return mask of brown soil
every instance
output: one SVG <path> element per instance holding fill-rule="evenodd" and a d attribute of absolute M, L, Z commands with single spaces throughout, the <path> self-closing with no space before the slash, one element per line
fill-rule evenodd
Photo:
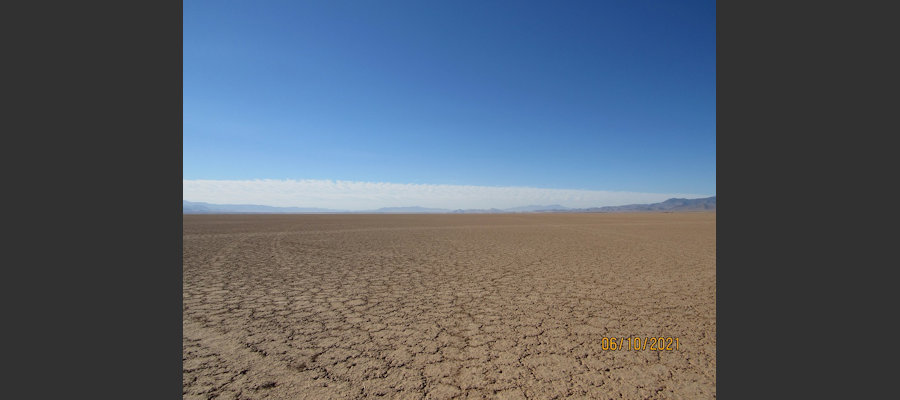
<path fill-rule="evenodd" d="M 380 397 L 412 399 L 475 398 L 715 398 L 716 390 L 716 213 L 656 213 L 648 214 L 398 215 L 184 215 L 183 220 L 183 398 L 253 399 L 257 398 L 308 399 Z M 602 337 L 678 337 L 679 350 L 603 350 Z"/>

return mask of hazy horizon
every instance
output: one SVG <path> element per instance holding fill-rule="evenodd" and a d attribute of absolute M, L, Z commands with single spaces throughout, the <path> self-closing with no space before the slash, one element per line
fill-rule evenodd
<path fill-rule="evenodd" d="M 527 187 L 425 184 L 319 180 L 287 180 L 260 179 L 256 180 L 183 180 L 183 200 L 216 204 L 246 204 L 282 207 L 323 208 L 353 211 L 360 211 L 391 207 L 417 207 L 451 209 L 503 209 L 535 205 L 559 205 L 571 208 L 583 208 L 653 203 L 661 202 L 671 198 L 685 198 L 690 199 L 711 197 L 716 194 L 666 193 L 652 193 Z"/>

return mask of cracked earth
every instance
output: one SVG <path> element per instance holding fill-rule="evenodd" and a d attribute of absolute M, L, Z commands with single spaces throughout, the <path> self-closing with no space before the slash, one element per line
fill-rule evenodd
<path fill-rule="evenodd" d="M 716 213 L 652 213 L 642 214 L 369 215 L 184 215 L 183 220 L 183 395 L 185 399 L 337 399 L 379 397 L 403 399 L 716 398 Z M 603 350 L 602 337 L 678 337 L 679 350 Z"/>

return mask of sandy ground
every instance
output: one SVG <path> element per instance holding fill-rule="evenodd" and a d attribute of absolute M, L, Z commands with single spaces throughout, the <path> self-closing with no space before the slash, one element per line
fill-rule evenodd
<path fill-rule="evenodd" d="M 184 399 L 303 399 L 387 397 L 408 399 L 479 398 L 520 399 L 571 398 L 715 398 L 716 392 L 716 213 L 655 213 L 649 214 L 397 215 L 184 215 L 183 220 L 183 379 Z M 678 337 L 678 350 L 604 350 L 604 337 Z"/>

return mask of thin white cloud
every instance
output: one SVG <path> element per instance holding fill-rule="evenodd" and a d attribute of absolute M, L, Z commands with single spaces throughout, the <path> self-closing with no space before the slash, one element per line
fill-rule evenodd
<path fill-rule="evenodd" d="M 559 204 L 568 207 L 579 208 L 660 202 L 670 198 L 702 198 L 710 195 L 674 193 L 654 193 L 513 187 L 427 184 L 318 180 L 183 180 L 183 200 L 221 204 L 251 204 L 275 206 L 313 207 L 350 210 L 367 210 L 385 207 L 419 206 L 432 208 L 463 209 L 509 208 L 518 206 Z"/>

